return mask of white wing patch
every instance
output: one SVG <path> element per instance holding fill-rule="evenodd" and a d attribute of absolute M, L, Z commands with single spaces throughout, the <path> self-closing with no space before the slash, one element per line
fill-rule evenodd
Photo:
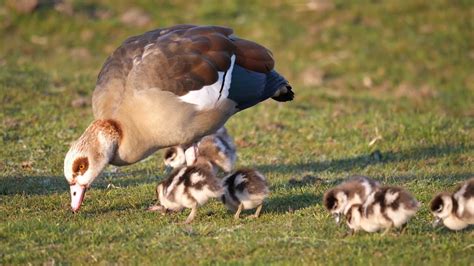
<path fill-rule="evenodd" d="M 231 64 L 227 72 L 218 72 L 218 79 L 215 83 L 211 85 L 205 86 L 199 90 L 191 91 L 184 95 L 179 97 L 182 101 L 193 104 L 197 105 L 199 109 L 204 109 L 212 107 L 216 104 L 219 100 L 227 98 L 229 94 L 229 90 L 231 85 L 232 73 L 235 62 L 235 54 L 231 58 Z"/>

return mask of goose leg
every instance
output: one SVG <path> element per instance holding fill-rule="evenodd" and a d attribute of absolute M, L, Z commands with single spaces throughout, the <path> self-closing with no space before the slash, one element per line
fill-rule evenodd
<path fill-rule="evenodd" d="M 187 224 L 191 223 L 194 219 L 197 213 L 197 203 L 195 203 L 194 206 L 193 206 L 191 211 L 185 222 L 185 224 Z"/>
<path fill-rule="evenodd" d="M 238 209 L 235 214 L 234 216 L 234 220 L 235 218 L 236 220 L 240 218 L 240 214 L 243 208 L 243 204 L 241 203 L 240 202 Z"/>
<path fill-rule="evenodd" d="M 253 214 L 253 218 L 258 218 L 260 215 L 261 210 L 263 206 L 263 204 L 262 204 L 258 206 L 254 215 Z"/>
<path fill-rule="evenodd" d="M 186 164 L 189 166 L 194 164 L 196 162 L 198 154 L 198 148 L 196 143 L 194 143 L 189 147 L 185 150 L 185 152 Z"/>

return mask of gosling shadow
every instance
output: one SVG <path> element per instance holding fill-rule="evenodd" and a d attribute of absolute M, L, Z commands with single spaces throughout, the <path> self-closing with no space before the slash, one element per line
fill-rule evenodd
<path fill-rule="evenodd" d="M 297 210 L 316 205 L 320 203 L 322 199 L 320 195 L 316 195 L 312 193 L 302 193 L 300 194 L 290 195 L 271 197 L 265 202 L 264 207 L 264 211 L 268 213 L 292 213 Z"/>

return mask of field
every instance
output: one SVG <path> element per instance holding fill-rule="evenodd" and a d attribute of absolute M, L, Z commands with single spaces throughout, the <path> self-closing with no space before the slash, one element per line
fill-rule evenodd
<path fill-rule="evenodd" d="M 454 189 L 458 183 L 474 175 L 474 4 L 468 0 L 336 1 L 183 1 L 127 1 L 67 1 L 61 5 L 45 0 L 35 11 L 23 13 L 12 10 L 11 2 L 0 1 L 0 177 L 0 264 L 87 264 L 91 263 L 152 264 L 302 264 L 474 265 L 474 234 L 472 227 L 459 233 L 432 227 L 428 203 L 436 192 Z M 273 51 L 278 71 L 284 74 L 294 87 L 296 98 L 293 102 L 281 104 L 270 100 L 234 116 L 226 125 L 238 145 L 238 166 L 255 167 L 266 175 L 271 185 L 271 195 L 264 206 L 261 218 L 235 221 L 219 201 L 212 201 L 200 209 L 197 219 L 191 226 L 181 224 L 189 212 L 163 217 L 145 210 L 154 200 L 154 188 L 164 174 L 162 151 L 130 167 L 107 168 L 88 193 L 80 212 L 73 215 L 69 209 L 69 187 L 63 175 L 63 160 L 70 143 L 76 139 L 93 119 L 90 100 L 98 72 L 105 59 L 125 38 L 156 28 L 181 23 L 226 25 L 234 28 L 236 34 L 263 44 Z M 322 195 L 327 189 L 355 173 L 370 176 L 386 184 L 404 186 L 424 205 L 401 236 L 362 233 L 345 238 L 346 226 L 337 226 L 322 205 Z"/>

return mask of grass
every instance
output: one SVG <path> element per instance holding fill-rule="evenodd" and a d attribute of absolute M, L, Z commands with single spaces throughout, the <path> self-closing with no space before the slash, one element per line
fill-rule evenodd
<path fill-rule="evenodd" d="M 332 1 L 325 10 L 315 9 L 304 1 L 221 1 L 172 1 L 137 1 L 136 5 L 149 12 L 152 21 L 144 26 L 124 25 L 120 20 L 121 13 L 134 6 L 126 1 L 73 1 L 74 14 L 66 15 L 45 4 L 32 14 L 20 14 L 0 5 L 0 174 L 0 264 L 46 263 L 79 264 L 106 262 L 158 264 L 241 264 L 405 264 L 473 265 L 473 228 L 460 232 L 431 228 L 427 204 L 437 191 L 453 189 L 457 183 L 474 175 L 474 65 L 473 4 L 469 1 Z M 70 103 L 79 97 L 91 98 L 96 76 L 107 55 L 127 37 L 153 28 L 179 23 L 218 24 L 232 26 L 237 34 L 262 43 L 273 50 L 278 69 L 291 81 L 298 96 L 294 102 L 284 104 L 268 101 L 231 119 L 226 125 L 238 144 L 239 166 L 255 167 L 263 172 L 271 183 L 271 193 L 260 219 L 235 221 L 219 202 L 213 201 L 201 208 L 196 221 L 190 226 L 181 225 L 187 213 L 163 217 L 144 211 L 154 200 L 153 190 L 164 171 L 159 153 L 140 163 L 114 171 L 109 167 L 88 193 L 81 213 L 70 214 L 68 186 L 62 174 L 62 165 L 69 143 L 79 136 L 92 119 L 91 106 L 72 107 Z M 320 203 L 323 192 L 344 178 L 354 174 L 368 175 L 382 182 L 407 187 L 424 205 L 409 225 L 407 233 L 399 237 L 362 233 L 356 236 L 344 238 L 345 228 L 336 226 Z M 324 182 L 295 185 L 288 182 L 292 178 L 302 178 L 305 174 L 320 177 Z M 378 135 L 383 138 L 372 145 L 368 143 Z M 109 182 L 121 188 L 106 189 Z"/>

